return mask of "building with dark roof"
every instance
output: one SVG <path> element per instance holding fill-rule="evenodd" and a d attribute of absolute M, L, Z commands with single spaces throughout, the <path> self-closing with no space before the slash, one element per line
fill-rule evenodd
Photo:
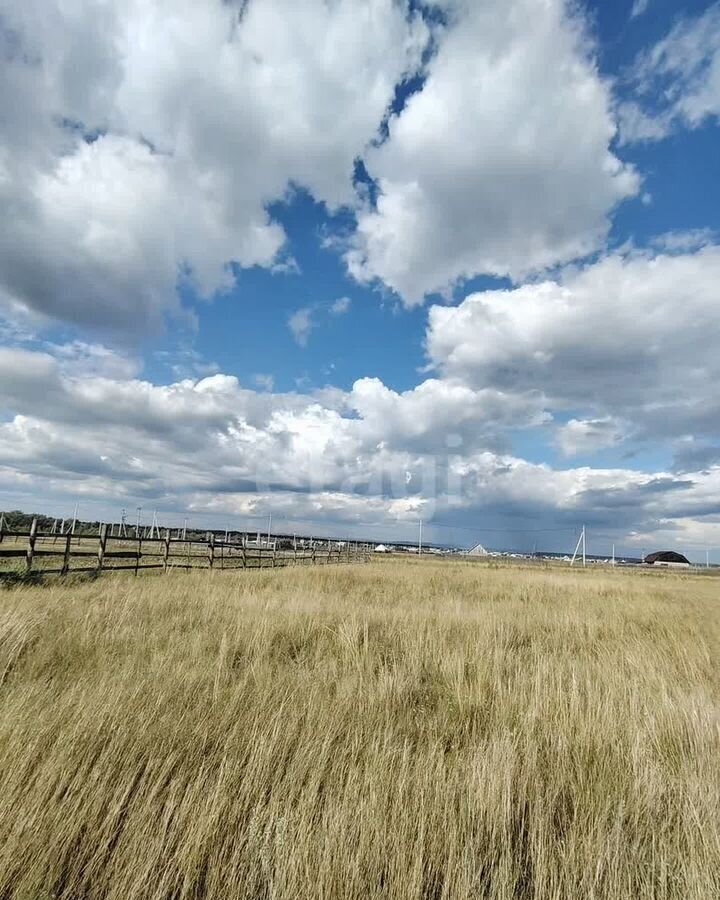
<path fill-rule="evenodd" d="M 689 567 L 690 563 L 685 556 L 674 551 L 657 551 L 646 556 L 643 563 L 657 566 L 680 567 Z"/>

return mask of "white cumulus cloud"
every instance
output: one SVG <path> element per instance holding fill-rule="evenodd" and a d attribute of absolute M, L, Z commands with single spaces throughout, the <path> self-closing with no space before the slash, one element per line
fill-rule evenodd
<path fill-rule="evenodd" d="M 392 0 L 219 2 L 118 0 L 89 4 L 76 0 L 3 0 L 0 35 L 0 211 L 12 227 L 0 230 L 0 304 L 15 315 L 23 309 L 76 324 L 133 331 L 159 328 L 164 314 L 178 311 L 176 287 L 180 279 L 190 279 L 201 295 L 209 296 L 233 284 L 231 265 L 287 268 L 282 227 L 268 218 L 267 204 L 284 198 L 292 184 L 302 185 L 331 208 L 353 201 L 353 163 L 375 135 L 398 81 L 416 69 L 429 35 L 423 19 Z"/>
<path fill-rule="evenodd" d="M 457 280 L 482 273 L 519 279 L 534 271 L 582 256 L 602 246 L 609 227 L 609 214 L 617 203 L 637 192 L 640 180 L 631 167 L 622 163 L 608 148 L 615 132 L 608 88 L 599 76 L 579 13 L 560 0 L 471 3 L 448 3 L 450 24 L 440 36 L 438 53 L 429 65 L 423 89 L 410 97 L 403 111 L 389 119 L 387 140 L 367 153 L 367 167 L 378 186 L 377 204 L 360 210 L 356 237 L 346 257 L 351 274 L 363 281 L 378 279 L 399 293 L 407 305 L 419 303 L 427 293 L 447 291 Z"/>
<path fill-rule="evenodd" d="M 443 374 L 475 387 L 492 387 L 509 392 L 536 389 L 544 393 L 550 410 L 583 410 L 585 419 L 598 419 L 608 415 L 632 421 L 635 433 L 656 436 L 690 433 L 716 434 L 720 420 L 720 403 L 715 386 L 720 378 L 718 307 L 720 276 L 720 247 L 712 243 L 690 253 L 610 255 L 584 268 L 570 268 L 560 280 L 544 281 L 505 291 L 491 291 L 470 295 L 458 307 L 432 306 L 426 344 L 431 361 Z"/>

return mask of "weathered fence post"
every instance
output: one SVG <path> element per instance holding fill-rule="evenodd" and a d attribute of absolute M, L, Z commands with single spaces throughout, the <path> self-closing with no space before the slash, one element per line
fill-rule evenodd
<path fill-rule="evenodd" d="M 34 518 L 32 521 L 28 539 L 28 546 L 26 556 L 26 572 L 31 573 L 35 547 L 37 528 L 37 518 Z"/>
<path fill-rule="evenodd" d="M 208 564 L 210 569 L 212 569 L 214 565 L 215 545 L 215 533 L 208 533 Z"/>
<path fill-rule="evenodd" d="M 277 542 L 276 539 L 273 543 L 272 552 L 271 563 L 271 567 L 274 568 L 276 564 L 276 552 Z"/>
<path fill-rule="evenodd" d="M 312 546 L 311 547 L 311 564 L 315 566 L 316 560 L 316 551 L 314 543 L 311 542 Z"/>
<path fill-rule="evenodd" d="M 138 536 L 137 540 L 137 544 L 134 575 L 137 576 L 140 564 L 141 553 L 142 547 L 142 538 Z"/>
<path fill-rule="evenodd" d="M 97 564 L 98 572 L 103 569 L 104 558 L 106 549 L 107 539 L 107 524 L 103 524 L 100 529 Z"/>
<path fill-rule="evenodd" d="M 245 569 L 246 567 L 246 536 L 243 534 L 241 547 L 242 559 L 242 568 Z"/>
<path fill-rule="evenodd" d="M 69 531 L 65 536 L 65 546 L 61 571 L 61 575 L 66 575 L 69 571 L 71 552 L 71 542 L 72 536 Z"/>
<path fill-rule="evenodd" d="M 167 573 L 169 565 L 170 543 L 170 529 L 166 529 L 166 533 L 164 542 L 163 553 L 163 560 L 164 572 Z"/>

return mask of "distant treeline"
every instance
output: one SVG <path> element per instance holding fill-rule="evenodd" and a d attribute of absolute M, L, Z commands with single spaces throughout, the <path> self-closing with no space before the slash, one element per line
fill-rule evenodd
<path fill-rule="evenodd" d="M 62 519 L 38 513 L 29 513 L 18 510 L 6 511 L 0 510 L 2 517 L 2 529 L 5 533 L 12 532 L 28 532 L 34 519 L 37 519 L 37 528 L 39 533 L 51 533 L 54 527 L 59 534 Z M 176 538 L 183 534 L 189 541 L 206 539 L 209 534 L 213 534 L 219 539 L 225 535 L 225 529 L 199 529 L 188 526 L 184 529 L 177 526 L 170 528 L 171 535 Z M 98 521 L 82 521 L 78 519 L 75 524 L 74 534 L 78 536 L 89 535 L 98 535 L 102 523 Z M 259 531 L 233 531 L 234 540 L 239 540 L 238 535 L 247 534 L 251 540 L 257 534 L 261 539 L 265 539 L 265 532 Z M 131 537 L 136 535 L 136 522 L 126 521 L 124 533 Z M 277 540 L 279 548 L 293 546 L 292 538 L 272 536 Z M 140 525 L 140 536 L 148 536 L 151 526 L 147 521 Z M 72 524 L 72 517 L 64 519 L 63 531 L 66 535 L 70 531 Z M 120 523 L 110 524 L 110 535 L 120 535 Z M 168 527 L 157 525 L 156 536 L 165 535 Z M 330 540 L 326 538 L 316 538 L 316 541 Z M 302 539 L 302 535 L 298 535 L 298 540 Z"/>
<path fill-rule="evenodd" d="M 54 525 L 59 532 L 62 519 L 38 513 L 28 513 L 18 510 L 0 511 L 3 518 L 3 528 L 5 532 L 24 532 L 29 531 L 33 520 L 37 518 L 37 528 L 40 533 L 47 533 L 52 531 Z M 74 535 L 98 535 L 101 523 L 100 521 L 86 521 L 78 519 L 75 524 Z M 208 532 L 201 529 L 192 529 L 188 527 L 186 531 L 188 539 L 196 539 L 205 536 Z M 135 535 L 135 523 L 127 522 L 125 527 L 128 535 Z M 64 533 L 68 532 L 72 525 L 72 517 L 64 519 Z M 145 533 L 151 526 L 144 522 L 141 526 L 141 533 Z M 171 530 L 175 534 L 181 530 L 176 527 Z M 119 525 L 116 524 L 119 534 Z M 165 533 L 164 527 L 161 533 Z M 222 532 L 214 532 L 218 534 Z"/>
<path fill-rule="evenodd" d="M 34 519 L 37 519 L 39 532 L 51 532 L 56 521 L 58 529 L 62 520 L 39 513 L 28 513 L 18 510 L 2 511 L 4 531 L 28 531 Z M 97 534 L 100 525 L 99 521 L 91 522 L 82 522 L 78 520 L 75 527 L 75 534 Z M 65 530 L 67 531 L 72 521 L 68 518 L 65 522 Z"/>

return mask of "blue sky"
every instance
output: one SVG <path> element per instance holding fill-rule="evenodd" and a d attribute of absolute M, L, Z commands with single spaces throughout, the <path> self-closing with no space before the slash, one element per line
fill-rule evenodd
<path fill-rule="evenodd" d="M 104 4 L 0 1 L 0 201 L 5 224 L 0 244 L 0 506 L 65 512 L 78 500 L 87 517 L 115 518 L 120 508 L 158 509 L 161 519 L 243 527 L 270 514 L 290 526 L 342 534 L 410 537 L 423 519 L 430 540 L 565 550 L 583 523 L 595 531 L 597 552 L 670 546 L 720 561 L 720 407 L 716 394 L 720 256 L 720 3 L 656 1 L 565 4 L 562 0 L 443 0 L 437 3 L 253 0 L 248 4 L 110 0 Z"/>

